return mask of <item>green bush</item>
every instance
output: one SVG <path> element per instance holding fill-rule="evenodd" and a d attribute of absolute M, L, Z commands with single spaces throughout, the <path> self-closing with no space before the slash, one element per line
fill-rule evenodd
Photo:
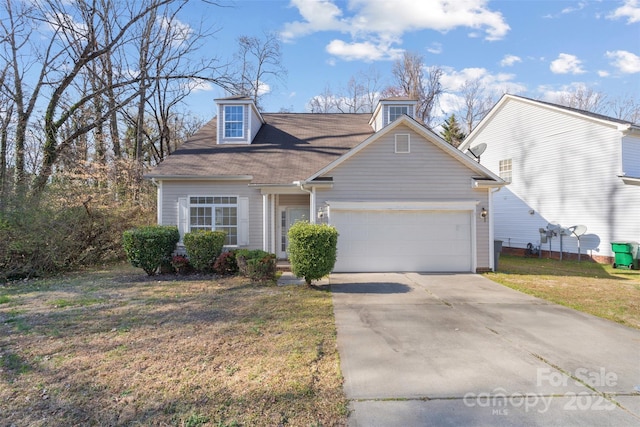
<path fill-rule="evenodd" d="M 310 285 L 313 280 L 317 280 L 329 274 L 332 270 L 335 264 L 337 253 L 337 246 L 338 232 L 334 227 L 324 224 L 310 224 L 302 221 L 296 223 L 290 228 L 288 233 L 289 241 L 289 259 L 292 271 L 295 276 L 304 278 L 306 283 Z"/>
<path fill-rule="evenodd" d="M 143 269 L 149 276 L 154 275 L 160 266 L 170 258 L 173 251 L 180 238 L 178 228 L 174 226 L 146 226 L 125 231 L 123 234 L 123 245 L 127 258 L 132 265 Z"/>
<path fill-rule="evenodd" d="M 194 232 L 186 233 L 184 237 L 184 243 L 187 255 L 191 265 L 195 270 L 203 272 L 208 272 L 212 270 L 216 258 L 221 254 L 224 244 L 226 233 L 222 231 L 199 230 Z"/>
<path fill-rule="evenodd" d="M 236 251 L 236 258 L 238 269 L 240 274 L 253 280 L 262 282 L 267 281 L 274 281 L 275 277 L 277 262 L 275 254 L 270 253 L 260 250 L 252 250 L 242 249 Z"/>

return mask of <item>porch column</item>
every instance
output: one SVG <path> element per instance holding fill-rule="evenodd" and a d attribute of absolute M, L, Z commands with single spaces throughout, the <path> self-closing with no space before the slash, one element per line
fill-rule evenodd
<path fill-rule="evenodd" d="M 268 198 L 271 196 L 267 194 L 263 194 L 263 250 L 268 252 Z"/>
<path fill-rule="evenodd" d="M 316 210 L 316 187 L 312 187 L 310 194 L 310 223 L 312 224 L 316 224 L 316 217 L 317 219 Z"/>
<path fill-rule="evenodd" d="M 276 201 L 279 201 L 279 195 L 274 194 L 271 203 L 271 237 L 272 235 L 271 242 L 271 250 L 268 252 L 276 253 L 276 228 L 277 230 L 276 223 L 277 219 L 276 218 Z"/>

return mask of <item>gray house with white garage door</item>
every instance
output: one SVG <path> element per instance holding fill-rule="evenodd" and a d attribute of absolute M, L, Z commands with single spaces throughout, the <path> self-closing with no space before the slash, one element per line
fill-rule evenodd
<path fill-rule="evenodd" d="M 416 271 L 421 272 L 471 272 L 493 269 L 492 193 L 506 184 L 502 179 L 468 156 L 448 144 L 437 135 L 413 118 L 416 102 L 402 97 L 381 100 L 373 114 L 260 113 L 250 98 L 232 97 L 216 100 L 219 114 L 146 176 L 158 186 L 158 224 L 178 226 L 181 234 L 198 229 L 215 229 L 227 231 L 227 248 L 254 248 L 276 253 L 281 260 L 287 257 L 287 230 L 297 220 L 327 223 L 336 227 L 339 233 L 336 272 Z"/>

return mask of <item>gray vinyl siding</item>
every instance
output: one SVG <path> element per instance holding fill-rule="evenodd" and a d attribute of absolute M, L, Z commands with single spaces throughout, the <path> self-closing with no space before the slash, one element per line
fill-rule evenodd
<path fill-rule="evenodd" d="M 178 225 L 178 199 L 191 196 L 230 196 L 247 197 L 249 201 L 249 248 L 256 249 L 262 249 L 262 196 L 259 189 L 248 187 L 248 182 L 238 181 L 227 181 L 223 182 L 205 181 L 172 181 L 166 180 L 162 182 L 162 192 L 161 225 Z"/>
<path fill-rule="evenodd" d="M 317 209 L 329 201 L 465 201 L 471 200 L 478 201 L 478 210 L 484 206 L 488 209 L 488 189 L 472 189 L 472 177 L 478 176 L 463 164 L 407 127 L 401 126 L 377 140 L 324 175 L 333 178 L 333 189 L 317 191 Z M 476 236 L 477 268 L 489 268 L 489 222 L 479 221 L 476 215 Z M 394 134 L 410 134 L 410 154 L 396 154 Z"/>
<path fill-rule="evenodd" d="M 525 248 L 527 243 L 540 244 L 540 235 L 538 230 L 553 222 L 565 227 L 581 224 L 587 226 L 587 234 L 581 240 L 581 252 L 596 256 L 612 256 L 610 242 L 617 240 L 640 240 L 640 223 L 634 208 L 640 205 L 640 187 L 624 184 L 619 176 L 623 171 L 630 175 L 640 172 L 640 157 L 639 142 L 627 136 L 622 144 L 622 135 L 614 124 L 610 125 L 582 116 L 578 116 L 516 100 L 510 100 L 488 121 L 471 142 L 471 147 L 485 142 L 488 147 L 481 158 L 483 165 L 498 174 L 500 160 L 512 158 L 513 168 L 512 183 L 495 194 L 494 201 L 495 238 L 504 240 L 506 246 Z M 563 251 L 577 253 L 578 240 L 574 237 L 567 236 L 562 239 Z M 558 253 L 561 239 L 554 237 L 551 241 L 551 250 Z M 547 251 L 550 247 L 546 242 L 541 248 Z"/>
<path fill-rule="evenodd" d="M 627 135 L 622 140 L 622 174 L 632 177 L 640 177 L 640 136 L 631 136 Z"/>

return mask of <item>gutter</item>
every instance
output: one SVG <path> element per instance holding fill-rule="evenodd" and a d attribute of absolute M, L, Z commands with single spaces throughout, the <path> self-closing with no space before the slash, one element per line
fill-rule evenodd
<path fill-rule="evenodd" d="M 212 175 L 208 176 L 196 175 L 143 175 L 143 179 L 153 180 L 151 181 L 158 180 L 160 181 L 165 180 L 183 180 L 198 181 L 196 180 L 205 181 L 213 180 L 218 181 L 229 181 L 250 180 L 254 179 L 252 175 Z"/>

